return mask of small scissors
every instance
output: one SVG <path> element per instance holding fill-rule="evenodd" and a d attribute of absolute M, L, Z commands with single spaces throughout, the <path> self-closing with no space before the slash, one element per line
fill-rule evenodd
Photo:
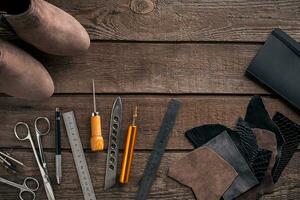
<path fill-rule="evenodd" d="M 11 181 L 5 179 L 1 177 L 0 178 L 0 182 L 14 187 L 20 189 L 19 196 L 20 199 L 23 200 L 24 200 L 23 195 L 25 195 L 27 193 L 31 194 L 32 198 L 32 200 L 35 200 L 36 197 L 35 192 L 36 191 L 39 189 L 39 182 L 35 179 L 31 177 L 29 177 L 25 178 L 23 184 L 21 185 Z M 36 186 L 30 186 L 32 185 L 28 183 L 30 182 L 34 182 Z"/>
<path fill-rule="evenodd" d="M 44 158 L 44 154 L 40 137 L 49 133 L 50 129 L 50 123 L 47 117 L 38 117 L 35 121 L 35 130 L 38 142 L 41 160 L 40 160 L 35 147 L 28 124 L 23 122 L 19 122 L 15 125 L 14 130 L 15 136 L 16 136 L 18 140 L 22 141 L 29 140 L 30 143 L 33 150 L 34 155 L 40 171 L 43 181 L 46 193 L 47 196 L 49 200 L 55 200 L 54 194 L 50 181 L 50 179 L 46 170 L 44 167 L 45 166 L 43 162 L 45 162 L 41 159 Z M 45 120 L 48 126 L 47 130 L 43 131 L 39 130 L 38 126 L 38 122 L 41 120 Z M 20 134 L 18 134 L 17 128 L 21 126 L 25 126 L 27 130 L 27 135 L 20 137 Z"/>

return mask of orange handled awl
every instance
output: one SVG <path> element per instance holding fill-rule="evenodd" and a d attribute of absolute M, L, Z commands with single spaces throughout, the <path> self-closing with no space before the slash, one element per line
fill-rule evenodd
<path fill-rule="evenodd" d="M 135 110 L 133 116 L 133 120 L 132 124 L 129 125 L 127 134 L 124 152 L 123 157 L 122 165 L 119 182 L 124 184 L 127 183 L 128 183 L 129 179 L 132 162 L 133 158 L 135 142 L 136 141 L 137 127 L 135 122 L 137 117 L 137 107 L 135 107 Z"/>
<path fill-rule="evenodd" d="M 95 87 L 94 80 L 92 80 L 93 86 L 93 100 L 94 112 L 92 113 L 91 120 L 91 140 L 90 138 L 91 150 L 94 151 L 100 151 L 104 149 L 104 141 L 102 136 L 101 125 L 101 118 L 99 114 L 96 110 L 96 104 L 95 91 Z"/>

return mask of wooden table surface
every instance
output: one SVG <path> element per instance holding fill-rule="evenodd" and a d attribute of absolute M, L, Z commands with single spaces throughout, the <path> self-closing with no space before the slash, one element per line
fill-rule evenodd
<path fill-rule="evenodd" d="M 279 27 L 300 42 L 300 0 L 250 0 L 138 0 L 143 6 L 137 6 L 129 0 L 48 0 L 53 4 L 67 11 L 79 20 L 89 32 L 92 41 L 90 49 L 85 55 L 74 57 L 62 57 L 47 55 L 23 44 L 9 29 L 0 28 L 0 38 L 11 39 L 26 49 L 46 66 L 53 78 L 56 88 L 54 96 L 48 100 L 40 102 L 27 101 L 9 97 L 4 94 L 0 94 L 0 150 L 12 151 L 13 156 L 23 161 L 28 167 L 23 169 L 16 175 L 10 175 L 1 169 L 0 176 L 20 183 L 26 175 L 40 179 L 39 172 L 31 150 L 27 142 L 18 142 L 13 133 L 13 128 L 16 122 L 21 121 L 32 123 L 37 116 L 48 116 L 54 127 L 54 109 L 59 105 L 64 111 L 75 110 L 78 125 L 97 199 L 134 199 L 138 186 L 169 100 L 174 97 L 179 99 L 184 103 L 177 120 L 150 194 L 149 199 L 194 199 L 192 191 L 166 176 L 169 165 L 194 149 L 184 136 L 184 132 L 193 127 L 208 123 L 219 123 L 233 127 L 238 117 L 244 116 L 246 106 L 252 95 L 257 94 L 263 96 L 266 106 L 272 115 L 278 110 L 300 124 L 300 115 L 291 107 L 263 86 L 257 84 L 245 76 L 245 69 L 274 27 Z M 107 191 L 103 191 L 105 171 L 106 152 L 92 153 L 89 149 L 90 128 L 89 119 L 92 109 L 91 82 L 92 78 L 96 80 L 98 109 L 103 118 L 103 133 L 106 144 L 108 140 L 108 131 L 111 107 L 115 98 L 121 95 L 124 108 L 122 134 L 125 135 L 135 105 L 139 106 L 139 116 L 137 122 L 139 126 L 132 174 L 129 185 L 117 186 Z M 63 180 L 60 186 L 55 184 L 54 130 L 43 139 L 51 179 L 53 183 L 56 199 L 83 199 L 72 155 L 65 130 L 62 133 Z M 272 193 L 264 196 L 262 200 L 300 200 L 300 150 L 293 157 Z M 1 183 L 0 190 L 0 199 L 11 200 L 17 198 L 18 191 Z M 37 199 L 47 199 L 42 186 L 37 195 Z"/>

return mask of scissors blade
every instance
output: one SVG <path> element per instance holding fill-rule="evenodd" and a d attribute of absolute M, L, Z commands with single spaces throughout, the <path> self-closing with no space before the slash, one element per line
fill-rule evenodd
<path fill-rule="evenodd" d="M 46 174 L 43 178 L 43 181 L 45 190 L 48 200 L 55 200 L 55 198 L 53 190 L 51 184 L 49 180 L 49 178 Z"/>

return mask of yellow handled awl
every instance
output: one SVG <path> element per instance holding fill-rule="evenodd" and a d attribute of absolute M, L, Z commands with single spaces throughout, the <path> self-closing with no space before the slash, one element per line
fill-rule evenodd
<path fill-rule="evenodd" d="M 95 89 L 95 85 L 94 80 L 92 80 L 93 88 L 93 100 L 94 112 L 92 113 L 91 120 L 91 140 L 90 138 L 91 150 L 94 151 L 100 151 L 104 149 L 104 141 L 102 136 L 101 125 L 101 118 L 99 114 L 96 110 L 96 104 Z"/>
<path fill-rule="evenodd" d="M 136 139 L 137 131 L 137 127 L 135 123 L 137 116 L 137 107 L 135 107 L 135 110 L 133 116 L 133 120 L 132 124 L 129 125 L 127 135 L 126 140 L 123 157 L 122 165 L 119 182 L 124 184 L 127 183 L 128 183 L 129 179 L 132 162 L 133 159 L 134 149 Z"/>

